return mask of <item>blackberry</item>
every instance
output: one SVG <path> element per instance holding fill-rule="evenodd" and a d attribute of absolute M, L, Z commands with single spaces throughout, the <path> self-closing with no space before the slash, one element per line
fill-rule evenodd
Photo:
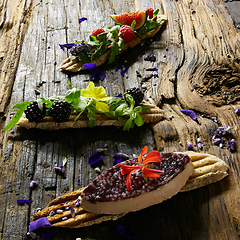
<path fill-rule="evenodd" d="M 71 112 L 71 107 L 69 103 L 65 101 L 56 101 L 58 102 L 54 102 L 50 109 L 50 114 L 52 117 L 54 121 L 59 122 L 63 122 L 68 120 Z"/>
<path fill-rule="evenodd" d="M 37 101 L 33 101 L 35 102 L 30 103 L 25 110 L 26 117 L 29 121 L 30 122 L 36 121 L 37 122 L 41 122 L 45 116 L 46 114 L 46 107 L 45 103 L 43 103 L 42 108 L 43 108 L 42 110 L 40 109 Z"/>
<path fill-rule="evenodd" d="M 135 105 L 139 105 L 142 101 L 144 97 L 144 93 L 142 92 L 140 88 L 132 87 L 134 88 L 126 89 L 128 90 L 124 93 L 124 97 L 127 94 L 131 95 L 135 101 Z"/>

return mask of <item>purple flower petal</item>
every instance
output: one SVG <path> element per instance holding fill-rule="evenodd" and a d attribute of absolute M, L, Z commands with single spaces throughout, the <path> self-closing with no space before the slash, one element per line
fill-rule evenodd
<path fill-rule="evenodd" d="M 98 77 L 100 80 L 104 80 L 106 76 L 106 74 L 98 69 L 97 70 L 97 66 L 93 63 L 85 63 L 87 64 L 83 64 L 83 68 L 90 70 L 93 70 L 93 73 L 91 75 L 90 80 L 95 79 L 93 78 Z"/>
<path fill-rule="evenodd" d="M 193 148 L 192 144 L 188 141 L 187 142 L 187 150 L 190 150 L 188 151 L 193 150 Z"/>
<path fill-rule="evenodd" d="M 129 68 L 130 67 L 127 67 L 121 71 L 121 75 L 123 75 L 124 76 L 127 71 Z"/>
<path fill-rule="evenodd" d="M 99 152 L 96 152 L 94 153 L 89 157 L 88 162 L 91 166 L 92 165 L 98 162 L 103 160 L 103 158 L 101 157 Z"/>
<path fill-rule="evenodd" d="M 85 63 L 87 64 L 83 64 L 83 68 L 91 70 L 94 70 L 98 67 L 93 63 Z"/>
<path fill-rule="evenodd" d="M 125 239 L 129 240 L 134 239 L 139 237 L 135 234 L 125 229 L 124 226 L 120 225 L 119 225 L 117 229 L 118 234 Z"/>
<path fill-rule="evenodd" d="M 236 147 L 235 140 L 233 139 L 230 141 L 228 141 L 228 145 L 227 149 L 229 149 L 235 151 Z"/>
<path fill-rule="evenodd" d="M 117 67 L 116 65 L 115 70 L 118 70 L 122 68 L 122 66 L 120 65 L 118 66 Z"/>
<path fill-rule="evenodd" d="M 52 240 L 53 238 L 53 230 L 51 230 L 47 232 L 43 235 L 42 234 L 41 240 Z"/>
<path fill-rule="evenodd" d="M 30 189 L 31 188 L 35 187 L 37 185 L 36 181 L 32 180 L 30 183 L 29 187 L 30 185 Z"/>
<path fill-rule="evenodd" d="M 32 200 L 18 199 L 17 202 L 19 204 L 23 204 L 32 202 Z"/>
<path fill-rule="evenodd" d="M 197 114 L 192 110 L 185 109 L 181 109 L 181 113 L 182 112 L 190 117 L 195 121 L 197 120 Z"/>
<path fill-rule="evenodd" d="M 112 157 L 114 158 L 114 163 L 113 164 L 115 165 L 123 161 L 124 160 L 130 159 L 129 158 L 129 156 L 127 154 L 123 153 L 112 153 Z"/>
<path fill-rule="evenodd" d="M 50 226 L 51 224 L 47 219 L 46 217 L 41 217 L 43 218 L 40 218 L 32 222 L 30 222 L 29 227 L 29 232 L 31 232 L 36 230 L 44 226 Z"/>
<path fill-rule="evenodd" d="M 123 95 L 124 94 L 120 93 L 119 94 L 114 97 L 123 97 Z"/>
<path fill-rule="evenodd" d="M 80 18 L 78 19 L 79 23 L 80 23 L 87 20 L 87 18 L 85 17 Z"/>
<path fill-rule="evenodd" d="M 105 73 L 98 69 L 97 70 L 97 74 L 96 74 L 99 79 L 99 80 L 103 81 L 105 79 L 106 75 Z"/>
<path fill-rule="evenodd" d="M 75 46 L 75 43 L 72 43 L 68 44 L 59 44 L 60 47 L 63 51 L 65 48 L 70 49 L 74 46 Z"/>
<path fill-rule="evenodd" d="M 55 171 L 60 174 L 63 174 L 65 171 L 65 167 L 63 166 L 59 166 L 61 167 L 54 167 Z"/>
<path fill-rule="evenodd" d="M 70 205 L 71 213 L 71 217 L 73 217 L 74 219 L 75 215 L 75 209 L 71 206 Z"/>

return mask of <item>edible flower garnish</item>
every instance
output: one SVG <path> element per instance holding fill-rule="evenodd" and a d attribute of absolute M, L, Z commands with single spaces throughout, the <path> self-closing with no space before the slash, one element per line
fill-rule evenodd
<path fill-rule="evenodd" d="M 236 147 L 235 140 L 233 139 L 229 141 L 228 140 L 228 145 L 227 149 L 231 149 L 229 150 L 235 151 Z"/>
<path fill-rule="evenodd" d="M 151 164 L 148 163 L 159 162 L 161 162 L 162 158 L 161 160 L 160 154 L 158 151 L 154 150 L 147 154 L 145 158 L 143 160 L 143 155 L 147 153 L 148 152 L 148 148 L 146 145 L 142 150 L 141 154 L 139 155 L 138 160 L 139 165 L 138 166 L 124 165 L 125 164 L 117 163 L 122 167 L 121 174 L 123 175 L 127 175 L 126 180 L 126 185 L 128 190 L 132 190 L 131 183 L 131 174 L 134 172 L 138 171 L 142 171 L 145 181 L 147 181 L 148 178 L 150 178 L 154 179 L 160 177 L 160 176 L 163 172 L 162 170 L 152 169 L 151 167 L 155 166 Z"/>
<path fill-rule="evenodd" d="M 18 199 L 17 202 L 19 204 L 23 204 L 32 202 L 32 200 Z"/>
<path fill-rule="evenodd" d="M 123 161 L 124 160 L 130 159 L 129 158 L 129 156 L 127 154 L 123 153 L 112 153 L 112 157 L 114 158 L 114 162 L 113 165 L 115 165 Z"/>
<path fill-rule="evenodd" d="M 99 155 L 102 154 L 98 151 L 97 151 L 92 154 L 91 155 L 88 160 L 88 162 L 90 165 L 94 165 L 94 164 L 99 162 L 103 160 L 103 158 Z"/>
<path fill-rule="evenodd" d="M 85 17 L 81 17 L 83 18 L 79 18 L 78 21 L 80 23 L 87 20 L 87 18 Z"/>
<path fill-rule="evenodd" d="M 44 226 L 50 226 L 51 224 L 47 219 L 46 217 L 41 217 L 43 218 L 40 218 L 34 221 L 30 222 L 29 227 L 29 232 L 35 231 L 36 230 Z"/>
<path fill-rule="evenodd" d="M 197 114 L 192 110 L 185 109 L 181 109 L 181 113 L 182 112 L 190 117 L 195 121 L 197 120 Z"/>
<path fill-rule="evenodd" d="M 90 98 L 95 100 L 96 102 L 96 109 L 97 111 L 108 112 L 109 110 L 109 105 L 105 103 L 100 101 L 106 101 L 111 100 L 111 97 L 107 97 L 105 90 L 102 86 L 98 87 L 95 87 L 93 82 L 89 82 L 89 84 L 87 88 L 86 89 L 82 89 L 82 97 Z"/>
<path fill-rule="evenodd" d="M 97 77 L 98 78 L 100 79 L 98 80 L 102 80 L 101 81 L 105 79 L 106 75 L 105 73 L 98 69 L 96 65 L 93 63 L 85 63 L 83 66 L 83 68 L 90 70 L 94 71 L 93 72 L 91 75 L 90 80 L 92 80 Z"/>

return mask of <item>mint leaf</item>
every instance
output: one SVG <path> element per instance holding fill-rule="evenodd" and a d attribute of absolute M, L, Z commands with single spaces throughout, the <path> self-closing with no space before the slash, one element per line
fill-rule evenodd
<path fill-rule="evenodd" d="M 71 88 L 73 89 L 68 90 L 65 95 L 65 101 L 69 102 L 70 103 L 74 101 L 75 99 L 75 101 L 79 99 L 80 98 L 81 90 L 76 88 Z"/>
<path fill-rule="evenodd" d="M 22 103 L 18 103 L 13 106 L 14 110 L 15 108 L 19 108 L 19 109 L 16 113 L 12 120 L 4 127 L 3 131 L 5 131 L 11 128 L 16 124 L 17 124 L 17 123 L 21 117 L 24 111 L 27 107 L 32 101 L 28 102 L 29 101 Z"/>
<path fill-rule="evenodd" d="M 94 127 L 95 125 L 95 124 L 97 117 L 95 113 L 96 109 L 92 107 L 89 107 L 88 110 L 87 116 L 89 120 L 88 125 L 90 127 Z"/>
<path fill-rule="evenodd" d="M 153 19 L 158 15 L 159 11 L 159 9 L 156 9 L 153 13 L 153 18 L 151 19 Z"/>
<path fill-rule="evenodd" d="M 112 51 L 109 58 L 108 63 L 109 64 L 114 62 L 115 58 L 118 54 L 119 49 L 118 44 L 114 41 L 112 41 L 111 47 Z"/>
<path fill-rule="evenodd" d="M 135 124 L 139 127 L 143 125 L 144 123 L 142 116 L 140 114 L 136 114 L 136 117 L 134 119 Z"/>

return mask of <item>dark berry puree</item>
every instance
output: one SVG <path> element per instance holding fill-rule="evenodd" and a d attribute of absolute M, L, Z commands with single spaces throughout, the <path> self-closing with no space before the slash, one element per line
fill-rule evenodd
<path fill-rule="evenodd" d="M 161 153 L 162 162 L 158 163 L 153 163 L 154 167 L 151 167 L 154 169 L 163 170 L 163 172 L 159 178 L 151 179 L 149 177 L 147 183 L 144 178 L 142 171 L 137 171 L 131 174 L 131 182 L 132 190 L 127 190 L 126 183 L 126 175 L 121 175 L 121 168 L 118 164 L 109 169 L 104 172 L 90 184 L 84 190 L 81 195 L 82 198 L 93 203 L 97 202 L 104 202 L 121 200 L 129 198 L 135 197 L 143 193 L 152 191 L 165 184 L 175 177 L 184 170 L 186 165 L 190 162 L 190 157 L 184 154 L 168 153 Z M 133 159 L 121 162 L 126 165 L 138 165 L 137 157 Z"/>

